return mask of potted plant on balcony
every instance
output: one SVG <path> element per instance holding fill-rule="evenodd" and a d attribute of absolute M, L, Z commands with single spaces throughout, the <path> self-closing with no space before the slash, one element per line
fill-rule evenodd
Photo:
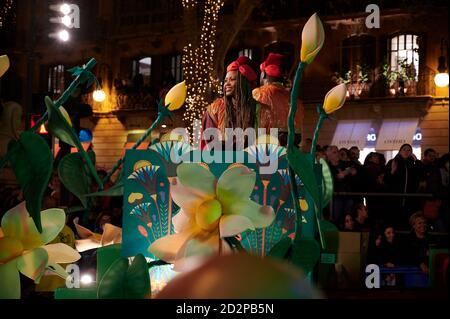
<path fill-rule="evenodd" d="M 401 60 L 399 59 L 397 64 L 398 66 L 397 70 L 393 70 L 391 65 L 384 63 L 381 67 L 381 75 L 386 82 L 388 91 L 391 96 L 403 96 L 408 95 L 415 94 L 416 88 L 416 71 L 413 63 L 408 64 L 406 59 Z"/>
<path fill-rule="evenodd" d="M 368 67 L 363 65 L 363 66 L 358 64 L 356 67 L 356 72 L 349 70 L 342 75 L 337 72 L 336 71 L 333 77 L 333 81 L 339 84 L 346 84 L 348 90 L 347 97 L 352 99 L 356 99 L 367 96 L 369 92 L 370 88 L 370 72 Z"/>

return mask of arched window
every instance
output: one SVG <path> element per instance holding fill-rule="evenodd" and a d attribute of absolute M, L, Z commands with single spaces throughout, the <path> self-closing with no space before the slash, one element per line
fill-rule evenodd
<path fill-rule="evenodd" d="M 65 82 L 64 79 L 64 73 L 65 69 L 64 65 L 54 65 L 56 66 L 51 66 L 49 67 L 48 76 L 48 92 L 49 92 L 56 95 L 61 94 L 63 93 L 64 89 Z"/>
<path fill-rule="evenodd" d="M 178 54 L 171 57 L 171 73 L 177 83 L 182 81 L 183 80 L 182 61 L 182 55 L 180 54 Z"/>
<path fill-rule="evenodd" d="M 346 72 L 351 71 L 354 75 L 358 70 L 358 66 L 362 67 L 366 67 L 372 70 L 375 66 L 376 60 L 375 54 L 376 50 L 376 42 L 375 37 L 367 35 L 355 35 L 357 36 L 352 36 L 343 40 L 342 45 L 341 71 Z"/>
<path fill-rule="evenodd" d="M 149 85 L 151 77 L 152 62 L 152 58 L 150 57 L 145 57 L 138 60 L 134 60 L 133 63 L 133 77 L 134 77 L 139 74 L 141 74 L 143 78 L 144 82 L 145 85 Z"/>
<path fill-rule="evenodd" d="M 396 72 L 402 73 L 406 73 L 407 76 L 412 78 L 416 81 L 418 80 L 419 72 L 419 44 L 420 38 L 418 35 L 410 34 L 399 34 L 390 38 L 388 45 L 388 60 L 390 65 L 391 71 Z"/>
<path fill-rule="evenodd" d="M 253 50 L 248 48 L 245 48 L 243 49 L 238 52 L 238 56 L 245 56 L 251 59 L 253 58 Z"/>

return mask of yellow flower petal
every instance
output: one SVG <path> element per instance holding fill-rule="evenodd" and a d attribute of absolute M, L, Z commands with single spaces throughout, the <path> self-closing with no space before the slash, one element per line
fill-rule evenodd
<path fill-rule="evenodd" d="M 2 77 L 7 70 L 8 70 L 10 66 L 10 62 L 8 56 L 6 55 L 1 55 L 0 58 L 0 77 Z"/>
<path fill-rule="evenodd" d="M 314 59 L 321 49 L 324 43 L 325 35 L 323 26 L 321 21 L 316 13 L 309 18 L 304 27 L 302 33 L 301 61 L 306 63 L 311 64 Z"/>
<path fill-rule="evenodd" d="M 182 82 L 174 86 L 167 94 L 165 98 L 165 105 L 168 106 L 168 110 L 173 111 L 178 109 L 181 108 L 185 101 L 187 93 L 187 87 L 185 81 Z"/>
<path fill-rule="evenodd" d="M 28 252 L 17 258 L 17 268 L 22 274 L 35 281 L 35 283 L 39 283 L 40 279 L 44 273 L 48 262 L 48 255 L 45 249 L 41 248 L 36 248 L 29 252 Z"/>
<path fill-rule="evenodd" d="M 62 105 L 61 107 L 60 105 L 59 110 L 63 116 L 70 126 L 73 126 L 71 120 L 71 119 L 68 113 Z"/>
<path fill-rule="evenodd" d="M 330 90 L 327 94 L 325 98 L 323 107 L 325 112 L 328 114 L 330 114 L 341 108 L 345 102 L 346 98 L 347 90 L 347 88 L 345 84 L 339 84 Z"/>
<path fill-rule="evenodd" d="M 9 237 L 2 237 L 4 238 L 0 238 L 0 264 L 4 264 L 9 262 L 15 258 L 21 255 L 24 250 L 21 241 L 15 238 Z"/>
<path fill-rule="evenodd" d="M 23 202 L 11 209 L 4 215 L 1 222 L 1 226 L 5 236 L 15 238 L 21 241 L 24 249 L 29 250 L 36 248 L 43 245 L 41 235 L 38 231 L 32 219 L 29 215 L 26 209 L 26 204 L 27 203 Z"/>

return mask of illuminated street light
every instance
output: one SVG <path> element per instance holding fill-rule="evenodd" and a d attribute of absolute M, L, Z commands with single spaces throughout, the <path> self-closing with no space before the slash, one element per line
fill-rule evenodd
<path fill-rule="evenodd" d="M 94 101 L 98 102 L 102 103 L 101 102 L 105 101 L 106 97 L 106 96 L 105 92 L 101 89 L 97 90 L 96 89 L 93 93 L 93 97 Z"/>
<path fill-rule="evenodd" d="M 444 41 L 442 38 L 441 43 L 441 54 L 439 58 L 438 59 L 438 67 L 437 69 L 439 73 L 435 75 L 434 81 L 437 87 L 445 87 L 449 85 L 449 75 L 447 72 L 446 59 L 444 53 Z M 448 44 L 447 46 L 447 53 L 448 51 Z"/>
<path fill-rule="evenodd" d="M 62 4 L 59 9 L 64 15 L 69 15 L 69 14 L 71 11 L 71 7 L 67 4 Z"/>
<path fill-rule="evenodd" d="M 67 29 L 80 29 L 80 9 L 78 5 L 71 3 L 65 3 L 58 5 L 54 4 L 49 6 L 49 9 L 57 12 L 58 16 L 53 16 L 49 18 L 49 23 L 61 24 L 65 27 L 65 31 L 60 30 L 49 34 L 49 38 L 56 38 L 64 42 L 68 42 L 70 35 Z M 60 16 L 62 12 L 63 16 Z"/>
<path fill-rule="evenodd" d="M 61 41 L 66 42 L 70 39 L 70 35 L 68 31 L 66 30 L 60 30 L 62 31 L 58 32 L 58 37 Z"/>
<path fill-rule="evenodd" d="M 447 73 L 438 73 L 435 77 L 434 79 L 435 83 L 438 87 L 445 87 L 449 85 L 449 74 Z"/>
<path fill-rule="evenodd" d="M 65 16 L 61 18 L 61 19 L 62 25 L 63 23 L 66 27 L 70 27 L 72 23 L 72 18 L 69 16 L 65 15 Z"/>

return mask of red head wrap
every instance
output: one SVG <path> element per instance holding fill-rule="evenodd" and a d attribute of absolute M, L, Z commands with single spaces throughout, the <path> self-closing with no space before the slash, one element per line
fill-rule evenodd
<path fill-rule="evenodd" d="M 239 58 L 230 64 L 227 68 L 227 72 L 234 71 L 238 71 L 250 82 L 255 82 L 257 79 L 257 75 L 250 65 L 250 61 L 251 61 L 248 57 L 244 56 L 240 56 Z"/>
<path fill-rule="evenodd" d="M 279 78 L 283 76 L 282 68 L 282 63 L 284 56 L 280 54 L 273 53 L 269 53 L 269 54 L 267 58 L 260 66 L 261 71 L 266 73 L 267 75 L 272 77 Z"/>

